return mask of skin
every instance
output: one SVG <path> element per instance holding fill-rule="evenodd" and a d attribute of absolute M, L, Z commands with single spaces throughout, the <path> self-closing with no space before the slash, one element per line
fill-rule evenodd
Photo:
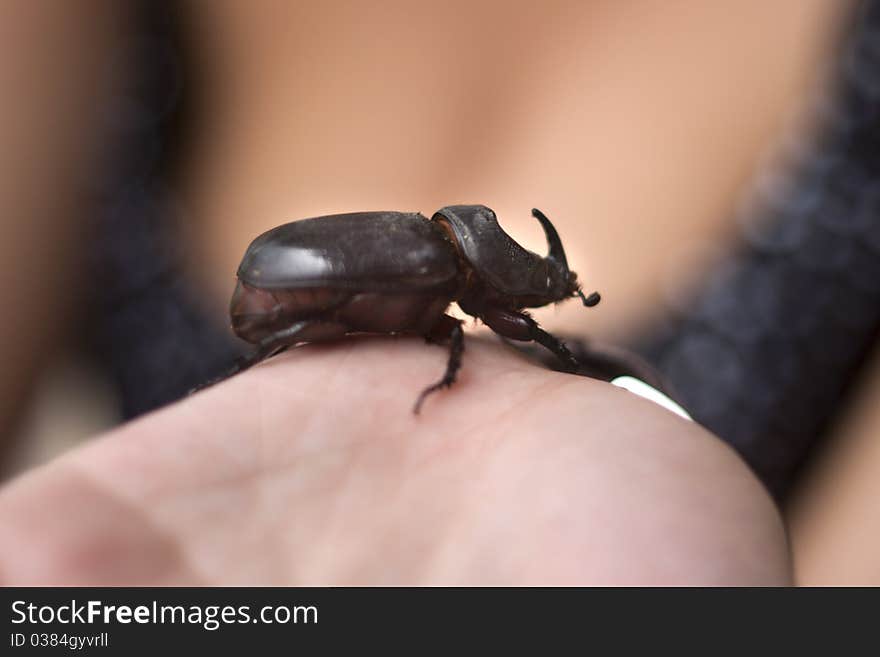
<path fill-rule="evenodd" d="M 798 584 L 810 586 L 880 586 L 880 507 L 875 503 L 880 495 L 880 440 L 880 406 L 877 402 L 880 389 L 880 352 L 876 352 L 865 367 L 863 387 L 855 394 L 848 409 L 839 423 L 835 440 L 826 446 L 820 458 L 813 461 L 787 511 L 795 557 L 795 573 Z"/>
<path fill-rule="evenodd" d="M 17 479 L 0 493 L 0 580 L 1 584 L 579 584 L 776 585 L 789 583 L 790 566 L 785 535 L 777 510 L 749 470 L 729 448 L 700 428 L 634 395 L 594 380 L 546 371 L 491 338 L 469 336 L 459 382 L 429 399 L 418 419 L 409 412 L 416 393 L 442 370 L 445 352 L 416 338 L 364 338 L 296 348 L 223 383 L 115 431 Z"/>
<path fill-rule="evenodd" d="M 702 277 L 708 263 L 734 232 L 734 204 L 781 132 L 790 128 L 825 67 L 841 26 L 855 3 L 841 0 L 616 1 L 384 0 L 380 2 L 259 0 L 255 2 L 187 0 L 181 4 L 192 30 L 198 113 L 180 183 L 192 222 L 192 276 L 224 302 L 230 293 L 229 278 L 251 238 L 290 219 L 351 211 L 387 209 L 430 212 L 452 203 L 482 203 L 495 210 L 504 228 L 527 248 L 543 254 L 546 240 L 528 210 L 537 205 L 554 220 L 574 269 L 606 296 L 607 305 L 587 321 L 576 306 L 543 315 L 555 328 L 612 340 L 663 313 L 663 294 Z"/>

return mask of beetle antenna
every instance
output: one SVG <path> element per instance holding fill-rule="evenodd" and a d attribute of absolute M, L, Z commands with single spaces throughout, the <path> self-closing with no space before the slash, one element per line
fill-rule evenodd
<path fill-rule="evenodd" d="M 548 218 L 537 208 L 532 208 L 532 215 L 540 222 L 545 233 L 549 248 L 548 258 L 556 262 L 562 266 L 566 272 L 569 271 L 565 252 L 559 236 L 555 228 Z"/>
<path fill-rule="evenodd" d="M 601 298 L 600 294 L 595 291 L 586 297 L 580 289 L 576 291 L 576 295 L 582 299 L 583 305 L 587 307 L 591 307 L 596 306 L 600 302 Z"/>

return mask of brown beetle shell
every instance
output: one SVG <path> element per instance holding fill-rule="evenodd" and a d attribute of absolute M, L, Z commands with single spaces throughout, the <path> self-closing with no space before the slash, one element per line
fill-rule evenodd
<path fill-rule="evenodd" d="M 256 238 L 246 252 L 238 271 L 239 280 L 230 305 L 230 314 L 234 333 L 254 344 L 300 321 L 313 321 L 318 328 L 305 327 L 301 342 L 313 340 L 316 330 L 323 338 L 352 333 L 427 333 L 455 297 L 461 281 L 458 253 L 445 232 L 420 213 L 374 212 L 337 215 L 304 220 L 283 225 Z"/>

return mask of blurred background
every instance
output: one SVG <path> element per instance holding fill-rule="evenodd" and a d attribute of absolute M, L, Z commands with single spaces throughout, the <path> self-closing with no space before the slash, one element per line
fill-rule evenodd
<path fill-rule="evenodd" d="M 603 304 L 588 312 L 574 302 L 534 313 L 554 332 L 609 341 L 639 350 L 664 373 L 694 417 L 739 450 L 783 506 L 790 530 L 799 583 L 880 585 L 880 358 L 876 349 L 880 312 L 880 2 L 848 0 L 511 1 L 186 1 L 174 3 L 38 0 L 0 5 L 0 83 L 6 91 L 0 111 L 0 254 L 7 263 L 0 287 L 2 376 L 0 380 L 0 464 L 7 479 L 117 424 L 179 398 L 190 388 L 223 370 L 242 349 L 227 331 L 226 306 L 243 249 L 259 232 L 296 218 L 359 210 L 432 211 L 457 202 L 492 206 L 506 230 L 527 247 L 543 253 L 543 235 L 528 211 L 536 205 L 553 218 L 584 286 L 602 291 Z"/>

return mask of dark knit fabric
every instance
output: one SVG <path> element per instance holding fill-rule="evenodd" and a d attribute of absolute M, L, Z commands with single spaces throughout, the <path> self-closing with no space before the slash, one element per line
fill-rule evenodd
<path fill-rule="evenodd" d="M 242 350 L 228 331 L 222 312 L 208 313 L 200 296 L 181 272 L 183 250 L 177 237 L 186 218 L 165 181 L 175 157 L 187 85 L 182 46 L 175 16 L 167 3 L 141 2 L 136 31 L 120 41 L 114 66 L 118 85 L 109 93 L 105 126 L 105 155 L 93 194 L 95 210 L 92 225 L 91 279 L 87 333 L 91 350 L 116 384 L 124 418 L 130 418 L 177 400 L 198 384 L 221 373 Z"/>

